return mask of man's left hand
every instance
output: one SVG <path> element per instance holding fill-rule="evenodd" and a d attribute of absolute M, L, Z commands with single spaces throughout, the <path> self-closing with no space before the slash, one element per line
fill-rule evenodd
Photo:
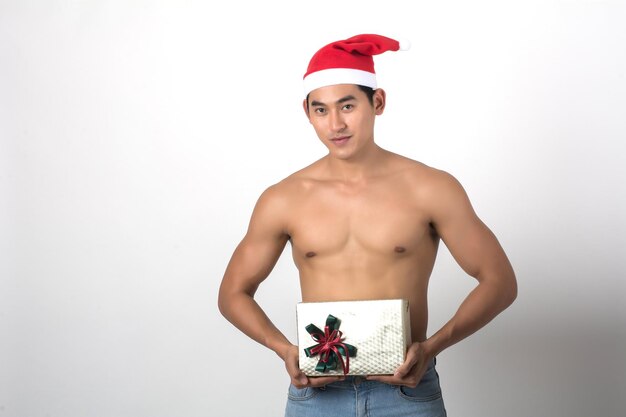
<path fill-rule="evenodd" d="M 378 375 L 366 376 L 366 380 L 378 381 L 393 385 L 399 385 L 411 387 L 416 387 L 421 380 L 427 369 L 432 357 L 425 348 L 424 343 L 416 342 L 409 346 L 406 357 L 405 362 L 396 369 L 394 375 Z"/>

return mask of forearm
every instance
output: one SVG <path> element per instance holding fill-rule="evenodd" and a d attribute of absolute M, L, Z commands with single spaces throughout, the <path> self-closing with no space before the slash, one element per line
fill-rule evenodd
<path fill-rule="evenodd" d="M 516 285 L 513 277 L 508 284 L 496 283 L 486 281 L 479 284 L 465 299 L 452 319 L 448 322 L 425 342 L 426 347 L 433 357 L 442 351 L 464 339 L 479 330 L 492 320 L 512 303 L 516 297 Z"/>
<path fill-rule="evenodd" d="M 228 294 L 220 294 L 219 299 L 219 309 L 226 319 L 245 334 L 254 340 L 272 350 L 280 357 L 284 359 L 287 349 L 292 345 L 284 335 L 271 321 L 252 296 L 244 292 L 235 292 Z"/>

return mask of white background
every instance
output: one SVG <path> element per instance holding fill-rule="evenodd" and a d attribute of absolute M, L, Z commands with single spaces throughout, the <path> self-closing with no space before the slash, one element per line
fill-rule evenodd
<path fill-rule="evenodd" d="M 439 356 L 439 371 L 449 416 L 623 416 L 626 409 L 626 150 L 626 5 L 617 1 L 473 1 L 469 2 L 319 1 L 315 2 L 89 1 L 3 1 L 0 11 L 0 417 L 280 416 L 284 408 L 288 379 L 279 358 L 238 331 L 218 314 L 216 293 L 230 255 L 243 235 L 254 203 L 264 188 L 326 154 L 301 111 L 301 78 L 310 57 L 321 45 L 360 33 L 376 33 L 412 41 L 411 51 L 382 54 L 376 61 L 379 83 L 389 93 L 386 113 L 377 120 L 376 139 L 383 147 L 452 173 L 463 183 L 480 217 L 492 228 L 508 253 L 519 279 L 519 300 L 487 327 Z M 258 301 L 290 339 L 295 340 L 295 305 L 301 295 L 288 249 L 258 293 Z M 464 275 L 442 245 L 430 286 L 431 335 L 452 315 L 475 281 Z"/>

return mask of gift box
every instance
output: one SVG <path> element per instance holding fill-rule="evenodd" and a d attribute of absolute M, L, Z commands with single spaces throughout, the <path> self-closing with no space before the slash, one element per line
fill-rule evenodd
<path fill-rule="evenodd" d="M 411 342 L 409 306 L 408 301 L 403 299 L 386 300 L 341 301 L 323 302 L 301 302 L 296 305 L 298 345 L 300 353 L 299 358 L 300 369 L 308 376 L 349 375 L 391 375 L 404 361 L 407 348 Z"/>

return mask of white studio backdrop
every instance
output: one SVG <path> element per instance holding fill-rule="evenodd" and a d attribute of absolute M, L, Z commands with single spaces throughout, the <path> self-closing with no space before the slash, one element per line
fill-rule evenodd
<path fill-rule="evenodd" d="M 301 110 L 301 77 L 312 54 L 325 43 L 370 31 L 412 41 L 410 51 L 385 54 L 376 59 L 379 82 L 389 95 L 386 113 L 377 120 L 376 140 L 384 147 L 454 174 L 465 187 L 479 215 L 495 231 L 516 269 L 520 290 L 516 303 L 482 331 L 439 355 L 438 366 L 449 416 L 492 416 L 623 416 L 626 411 L 626 281 L 626 149 L 626 5 L 617 1 L 559 1 L 389 2 L 357 1 L 339 2 L 63 1 L 4 1 L 0 3 L 0 417 L 61 417 L 282 416 L 289 381 L 279 358 L 232 327 L 217 311 L 217 290 L 229 257 L 244 233 L 257 196 L 268 186 L 325 154 Z M 289 247 L 257 294 L 259 303 L 290 339 L 295 339 L 295 304 L 301 299 Z M 449 319 L 472 285 L 442 245 L 430 286 L 430 335 Z"/>

